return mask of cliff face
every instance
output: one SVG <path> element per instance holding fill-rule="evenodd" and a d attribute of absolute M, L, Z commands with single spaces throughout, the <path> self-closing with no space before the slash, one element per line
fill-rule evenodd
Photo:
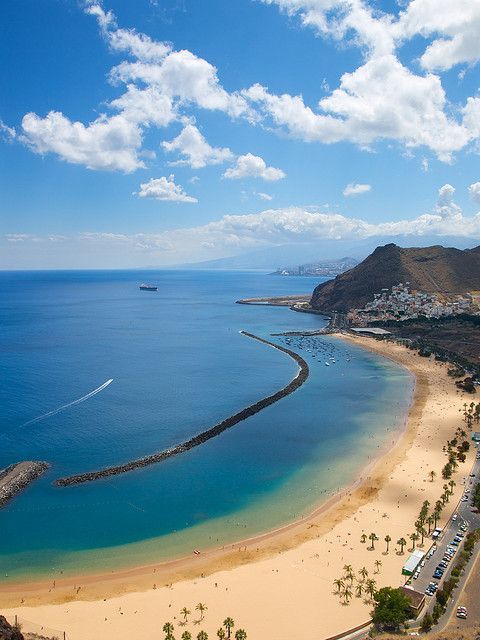
<path fill-rule="evenodd" d="M 311 298 L 312 308 L 325 312 L 336 311 L 347 311 L 353 308 L 360 308 L 373 299 L 374 293 L 378 293 L 383 288 L 390 288 L 400 283 L 410 282 L 410 288 L 432 293 L 459 294 L 480 289 L 480 246 L 470 250 L 461 250 L 436 246 L 421 248 L 402 248 L 394 244 L 379 247 L 359 265 L 329 281 L 316 287 Z"/>

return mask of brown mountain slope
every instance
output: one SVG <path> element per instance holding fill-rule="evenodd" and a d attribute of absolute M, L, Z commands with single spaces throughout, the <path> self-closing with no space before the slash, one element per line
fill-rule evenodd
<path fill-rule="evenodd" d="M 421 248 L 402 248 L 394 244 L 379 247 L 359 265 L 329 281 L 316 287 L 311 298 L 312 308 L 327 312 L 334 310 L 345 311 L 354 308 L 360 308 L 373 299 L 373 295 L 383 288 L 389 288 L 400 283 L 410 282 L 410 288 L 432 293 L 459 294 L 480 289 L 480 246 L 470 250 L 461 250 L 436 246 Z"/>

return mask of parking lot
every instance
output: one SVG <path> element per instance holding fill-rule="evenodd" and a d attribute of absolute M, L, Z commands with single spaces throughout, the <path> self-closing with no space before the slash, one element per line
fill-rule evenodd
<path fill-rule="evenodd" d="M 440 536 L 434 543 L 433 539 L 429 547 L 425 547 L 426 555 L 419 567 L 418 577 L 411 579 L 410 584 L 415 590 L 426 593 L 428 610 L 431 610 L 435 601 L 435 590 L 441 587 L 443 582 L 449 575 L 451 570 L 455 564 L 455 559 L 458 552 L 462 548 L 465 535 L 470 531 L 480 527 L 480 514 L 473 513 L 470 496 L 475 483 L 479 481 L 480 467 L 480 459 L 477 458 L 471 473 L 464 476 L 457 484 L 456 491 L 462 490 L 462 495 L 459 501 L 458 506 L 452 518 L 445 526 Z M 436 583 L 436 587 L 428 588 L 432 583 Z M 438 567 L 443 573 L 436 571 Z M 450 608 L 455 603 L 450 603 Z"/>

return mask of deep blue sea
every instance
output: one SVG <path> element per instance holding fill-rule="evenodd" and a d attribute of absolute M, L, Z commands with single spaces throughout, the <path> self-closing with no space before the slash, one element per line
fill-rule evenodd
<path fill-rule="evenodd" d="M 392 440 L 408 409 L 414 381 L 408 372 L 397 365 L 331 337 L 291 340 L 290 347 L 308 360 L 312 373 L 299 390 L 198 448 L 154 466 L 98 482 L 66 488 L 52 486 L 56 478 L 123 462 L 175 445 L 289 383 L 298 367 L 288 356 L 239 334 L 241 328 L 283 344 L 286 338 L 270 338 L 274 332 L 320 328 L 326 319 L 281 308 L 233 304 L 237 298 L 311 292 L 319 279 L 279 277 L 257 272 L 168 271 L 0 272 L 0 468 L 21 460 L 46 460 L 51 469 L 0 512 L 0 578 L 85 569 L 97 570 L 154 561 L 192 553 L 193 549 L 228 543 L 278 526 L 306 513 L 353 479 L 364 465 Z M 139 291 L 139 282 L 158 284 L 158 292 Z M 90 396 L 109 379 L 110 385 Z"/>

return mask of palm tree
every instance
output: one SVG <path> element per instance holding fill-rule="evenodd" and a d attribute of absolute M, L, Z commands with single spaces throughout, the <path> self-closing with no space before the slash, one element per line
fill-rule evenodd
<path fill-rule="evenodd" d="M 224 640 L 226 635 L 226 634 L 223 628 L 219 628 L 217 631 L 217 636 L 219 639 L 220 640 Z"/>
<path fill-rule="evenodd" d="M 342 595 L 346 604 L 348 604 L 349 600 L 351 599 L 353 594 L 350 588 L 348 587 L 346 587 L 343 592 Z"/>
<path fill-rule="evenodd" d="M 246 640 L 247 636 L 246 632 L 242 629 L 238 629 L 235 634 L 235 639 L 238 640 Z"/>
<path fill-rule="evenodd" d="M 163 626 L 163 631 L 167 636 L 171 636 L 173 633 L 174 627 L 170 622 L 166 622 Z"/>
<path fill-rule="evenodd" d="M 419 539 L 419 535 L 418 534 L 414 532 L 415 533 L 410 534 L 409 538 L 411 539 L 413 544 L 412 551 L 415 550 L 416 541 Z"/>
<path fill-rule="evenodd" d="M 190 615 L 191 612 L 187 607 L 183 607 L 180 613 L 184 616 L 184 621 L 186 624 L 188 615 Z"/>
<path fill-rule="evenodd" d="M 428 534 L 430 534 L 432 527 L 432 526 L 434 523 L 435 518 L 434 514 L 432 514 L 427 518 L 428 530 Z"/>
<path fill-rule="evenodd" d="M 361 536 L 360 541 L 361 539 L 361 543 L 365 543 L 367 539 L 367 536 L 364 532 Z"/>
<path fill-rule="evenodd" d="M 403 550 L 407 543 L 407 542 L 403 537 L 398 540 L 397 539 L 397 543 L 401 548 L 400 553 L 402 556 L 404 552 Z"/>
<path fill-rule="evenodd" d="M 445 501 L 448 502 L 449 500 L 449 496 L 450 494 L 449 489 L 447 484 L 444 484 L 443 487 L 445 494 L 444 492 L 445 497 Z"/>
<path fill-rule="evenodd" d="M 345 579 L 349 579 L 351 584 L 352 584 L 355 576 L 353 570 L 349 570 L 345 575 Z"/>
<path fill-rule="evenodd" d="M 430 480 L 432 483 L 437 475 L 437 473 L 433 470 L 431 470 L 429 473 Z"/>
<path fill-rule="evenodd" d="M 380 568 L 382 565 L 382 561 L 377 559 L 374 564 L 375 564 L 376 572 L 377 573 L 379 573 Z"/>
<path fill-rule="evenodd" d="M 340 593 L 341 589 L 345 587 L 344 582 L 342 579 L 338 579 L 334 580 L 334 586 L 337 588 L 337 592 Z"/>
<path fill-rule="evenodd" d="M 208 640 L 208 635 L 205 631 L 201 630 L 197 635 L 197 640 Z"/>
<path fill-rule="evenodd" d="M 234 620 L 230 617 L 228 617 L 224 620 L 223 625 L 227 631 L 227 638 L 230 639 L 231 634 L 231 630 L 234 626 Z"/>
<path fill-rule="evenodd" d="M 379 539 L 376 534 L 372 532 L 368 537 L 369 538 L 371 542 L 371 546 L 370 549 L 373 550 L 375 549 L 374 544 L 376 540 L 380 540 Z"/>
<path fill-rule="evenodd" d="M 389 552 L 389 544 L 391 541 L 391 536 L 387 534 L 384 539 L 386 543 L 386 554 L 390 553 Z"/>
<path fill-rule="evenodd" d="M 450 480 L 448 484 L 449 484 L 450 488 L 450 494 L 452 495 L 454 492 L 454 488 L 456 485 L 456 484 L 454 480 Z"/>
<path fill-rule="evenodd" d="M 372 600 L 376 590 L 376 581 L 372 579 L 368 579 L 366 583 L 366 591 L 370 596 Z"/>
<path fill-rule="evenodd" d="M 209 608 L 201 602 L 197 604 L 195 608 L 200 612 L 201 616 L 200 620 L 203 620 L 204 616 L 204 612 Z"/>
<path fill-rule="evenodd" d="M 192 640 L 192 637 L 190 632 L 189 631 L 185 631 L 182 633 L 181 640 Z"/>
<path fill-rule="evenodd" d="M 363 581 L 365 581 L 365 580 L 368 575 L 368 571 L 365 567 L 361 567 L 363 568 L 359 571 L 359 573 L 361 576 Z"/>
<path fill-rule="evenodd" d="M 362 582 L 358 582 L 356 585 L 355 590 L 356 588 L 356 595 L 357 597 L 361 597 L 363 592 L 364 587 L 364 583 Z"/>
<path fill-rule="evenodd" d="M 347 564 L 343 566 L 343 569 L 345 573 L 351 573 L 353 570 L 352 565 L 348 564 Z"/>

